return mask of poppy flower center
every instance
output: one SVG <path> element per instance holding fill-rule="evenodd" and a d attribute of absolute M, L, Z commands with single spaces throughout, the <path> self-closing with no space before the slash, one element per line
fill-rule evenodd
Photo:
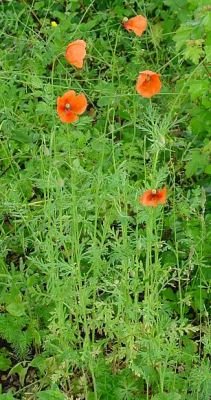
<path fill-rule="evenodd" d="M 151 77 L 148 75 L 147 74 L 145 80 L 147 83 L 151 81 Z"/>
<path fill-rule="evenodd" d="M 66 111 L 69 111 L 71 109 L 71 105 L 68 103 L 66 103 L 65 108 Z"/>
<path fill-rule="evenodd" d="M 155 189 L 154 189 L 151 191 L 152 195 L 156 195 L 157 194 L 157 190 Z"/>

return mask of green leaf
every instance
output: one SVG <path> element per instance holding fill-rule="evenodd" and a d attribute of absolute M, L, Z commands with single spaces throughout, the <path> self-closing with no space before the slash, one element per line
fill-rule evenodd
<path fill-rule="evenodd" d="M 24 316 L 25 312 L 24 304 L 20 302 L 13 302 L 6 306 L 6 310 L 12 315 L 16 317 Z"/>
<path fill-rule="evenodd" d="M 191 120 L 190 124 L 192 132 L 196 135 L 199 134 L 203 135 L 203 136 L 207 135 L 207 132 L 209 134 L 211 126 L 211 116 L 208 112 L 207 109 L 203 109 L 202 107 L 197 107 L 193 108 L 193 113 L 191 110 L 191 112 L 194 116 Z M 203 124 L 202 122 L 203 120 Z"/>
<path fill-rule="evenodd" d="M 207 12 L 203 20 L 202 24 L 204 25 L 205 31 L 205 32 L 210 33 L 211 31 L 211 12 Z"/>
<path fill-rule="evenodd" d="M 207 93 L 209 86 L 209 80 L 207 79 L 200 79 L 196 80 L 192 80 L 190 83 L 189 92 L 191 96 L 191 99 L 194 100 L 205 95 Z"/>
<path fill-rule="evenodd" d="M 50 105 L 43 101 L 41 101 L 37 104 L 36 108 L 36 112 L 41 115 L 44 114 L 44 115 L 49 114 L 53 113 L 52 112 L 52 110 L 50 106 Z"/>
<path fill-rule="evenodd" d="M 201 289 L 196 289 L 195 291 L 194 289 L 193 296 L 194 305 L 198 310 L 202 311 L 203 310 L 205 306 L 204 307 L 205 300 L 207 297 L 207 292 L 205 290 Z"/>
<path fill-rule="evenodd" d="M 101 96 L 99 100 L 98 101 L 97 105 L 100 107 L 105 107 L 103 106 L 111 105 L 113 101 L 113 100 L 112 96 Z"/>
<path fill-rule="evenodd" d="M 205 49 L 206 58 L 208 63 L 211 63 L 211 46 L 210 45 L 206 45 L 204 49 Z"/>
<path fill-rule="evenodd" d="M 96 398 L 95 393 L 93 392 L 88 392 L 88 399 L 86 400 L 95 400 Z"/>
<path fill-rule="evenodd" d="M 102 15 L 97 15 L 93 20 L 89 21 L 86 23 L 80 24 L 80 31 L 82 32 L 86 32 L 92 29 L 99 24 L 102 20 Z"/>
<path fill-rule="evenodd" d="M 158 23 L 153 25 L 151 30 L 152 40 L 155 46 L 159 46 L 159 45 L 161 41 L 163 36 L 162 37 L 163 29 L 161 23 Z"/>
<path fill-rule="evenodd" d="M 101 107 L 109 105 L 114 104 L 116 92 L 116 90 L 112 83 L 104 82 L 106 81 L 101 81 L 95 88 L 96 91 L 100 93 L 100 96 L 97 104 L 98 104 L 99 107 Z"/>
<path fill-rule="evenodd" d="M 181 48 L 185 45 L 187 40 L 190 38 L 190 34 L 191 30 L 190 31 L 190 26 L 186 26 L 182 25 L 181 26 L 177 31 L 174 37 L 174 41 L 176 42 L 176 48 L 177 50 L 181 50 Z"/>
<path fill-rule="evenodd" d="M 202 99 L 202 104 L 206 109 L 210 110 L 211 108 L 211 98 L 206 97 L 202 97 L 201 101 Z"/>
<path fill-rule="evenodd" d="M 25 144 L 32 143 L 33 143 L 33 135 L 26 130 L 25 130 L 22 128 L 17 128 L 16 131 L 11 134 L 11 140 Z"/>
<path fill-rule="evenodd" d="M 39 400 L 67 400 L 67 398 L 63 393 L 56 389 L 52 389 L 44 391 L 38 393 L 38 395 L 37 395 Z"/>
<path fill-rule="evenodd" d="M 191 153 L 191 159 L 187 162 L 186 167 L 186 174 L 187 178 L 189 178 L 195 174 L 198 173 L 203 172 L 208 163 L 208 158 L 207 154 L 204 154 L 197 150 L 196 150 Z"/>
<path fill-rule="evenodd" d="M 173 290 L 172 288 L 167 288 L 163 290 L 163 294 L 165 298 L 171 301 L 175 301 L 176 299 L 176 295 Z"/>
<path fill-rule="evenodd" d="M 43 84 L 42 80 L 37 76 L 33 75 L 30 78 L 30 84 L 35 88 L 43 88 Z"/>
<path fill-rule="evenodd" d="M 7 371 L 10 367 L 11 366 L 11 362 L 10 358 L 6 357 L 4 354 L 0 354 L 0 371 Z"/>
<path fill-rule="evenodd" d="M 200 59 L 203 55 L 204 51 L 203 51 L 202 47 L 198 46 L 187 46 L 187 47 L 184 52 L 184 57 L 187 61 L 188 59 L 191 60 L 194 64 L 198 64 Z"/>
<path fill-rule="evenodd" d="M 28 370 L 28 365 L 27 367 L 23 367 L 20 363 L 16 365 L 10 370 L 9 375 L 17 374 L 19 377 L 20 382 L 21 386 L 24 386 L 24 383 L 26 375 Z"/>
<path fill-rule="evenodd" d="M 161 393 L 154 396 L 153 396 L 151 400 L 182 400 L 182 399 L 181 395 L 175 392 L 171 392 L 169 393 Z"/>
<path fill-rule="evenodd" d="M 195 342 L 186 336 L 185 337 L 184 335 L 183 340 L 184 351 L 189 354 L 194 355 L 197 351 L 197 346 L 196 342 Z"/>
<path fill-rule="evenodd" d="M 206 174 L 211 175 L 211 164 L 207 165 L 204 171 Z"/>
<path fill-rule="evenodd" d="M 211 153 L 211 141 L 210 141 L 206 143 L 203 148 L 203 152 L 210 153 Z"/>
<path fill-rule="evenodd" d="M 45 374 L 44 373 L 47 367 L 47 362 L 45 358 L 42 355 L 38 355 L 34 357 L 30 364 L 31 367 L 37 368 L 40 372 L 41 374 Z"/>

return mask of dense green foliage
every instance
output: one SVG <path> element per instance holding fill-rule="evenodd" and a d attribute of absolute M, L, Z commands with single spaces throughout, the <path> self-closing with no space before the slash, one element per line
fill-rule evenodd
<path fill-rule="evenodd" d="M 211 57 L 211 8 L 209 0 L 98 0 L 32 0 L 10 0 L 0 2 L 1 27 L 0 64 L 0 249 L 0 400 L 63 400 L 67 399 L 110 400 L 209 400 L 211 396 L 211 379 L 209 359 L 211 347 L 210 329 L 211 191 L 211 113 L 210 67 Z M 56 98 L 70 89 L 85 93 L 89 103 L 88 111 L 73 125 L 62 124 L 56 113 Z M 149 69 L 161 74 L 163 85 L 161 93 L 150 100 L 140 97 L 134 89 L 138 72 Z M 67 44 L 76 38 L 87 41 L 87 55 L 84 69 L 78 71 L 66 63 L 64 55 Z M 168 203 L 153 209 L 141 206 L 137 197 L 147 188 L 168 186 Z M 124 17 L 131 17 L 137 14 L 146 15 L 149 29 L 140 38 L 124 30 L 121 23 Z"/>

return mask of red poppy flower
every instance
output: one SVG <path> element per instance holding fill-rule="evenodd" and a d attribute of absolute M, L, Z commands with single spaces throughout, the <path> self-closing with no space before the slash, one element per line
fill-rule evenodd
<path fill-rule="evenodd" d="M 82 68 L 83 66 L 83 62 L 86 55 L 86 42 L 83 40 L 77 40 L 75 41 L 70 43 L 67 47 L 65 55 L 66 60 L 72 65 L 76 67 L 77 68 Z"/>
<path fill-rule="evenodd" d="M 160 92 L 162 85 L 161 81 L 160 80 L 160 75 L 154 72 L 147 70 L 145 71 L 140 72 L 136 85 L 136 91 L 142 96 L 146 98 L 150 98 Z"/>
<path fill-rule="evenodd" d="M 81 93 L 77 95 L 75 91 L 73 90 L 69 90 L 69 91 L 65 93 L 62 97 L 58 97 L 57 100 L 57 112 L 61 121 L 65 123 L 72 123 L 78 120 L 79 119 L 78 115 L 81 115 L 86 110 L 87 106 L 87 100 L 84 94 L 82 93 Z"/>
<path fill-rule="evenodd" d="M 167 190 L 165 186 L 163 189 L 159 189 L 155 190 L 156 189 L 150 189 L 146 191 L 139 197 L 139 201 L 142 205 L 150 207 L 156 207 L 160 204 L 165 204 L 167 199 Z"/>
<path fill-rule="evenodd" d="M 123 21 L 123 25 L 125 29 L 129 31 L 133 31 L 137 36 L 141 36 L 146 29 L 147 27 L 147 19 L 141 15 L 137 15 L 137 16 L 131 18 L 126 21 Z"/>

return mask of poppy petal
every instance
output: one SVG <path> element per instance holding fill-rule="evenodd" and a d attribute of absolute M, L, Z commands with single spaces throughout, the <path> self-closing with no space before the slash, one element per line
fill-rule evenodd
<path fill-rule="evenodd" d="M 137 36 L 141 36 L 146 29 L 147 27 L 147 19 L 141 15 L 139 15 L 129 19 L 125 22 L 123 22 L 123 25 L 126 30 L 130 31 L 130 30 L 134 32 Z"/>
<path fill-rule="evenodd" d="M 70 90 L 68 91 L 62 96 L 66 104 L 68 101 L 68 103 L 72 103 L 72 100 L 73 102 L 76 96 L 76 92 L 74 90 Z"/>
<path fill-rule="evenodd" d="M 83 40 L 76 40 L 68 45 L 66 50 L 65 57 L 66 59 L 69 63 L 77 68 L 82 68 L 83 66 L 83 62 L 86 55 L 86 42 Z"/>
<path fill-rule="evenodd" d="M 166 203 L 167 195 L 167 189 L 164 187 L 163 189 L 159 189 L 155 191 L 150 189 L 146 191 L 139 197 L 139 201 L 143 206 L 152 207 L 156 207 L 160 204 L 162 204 L 162 205 Z"/>
<path fill-rule="evenodd" d="M 62 122 L 65 123 L 71 123 L 75 122 L 80 118 L 72 111 L 67 111 L 69 112 L 63 111 L 59 113 L 59 117 Z"/>
<path fill-rule="evenodd" d="M 86 110 L 87 106 L 87 100 L 84 94 L 82 93 L 76 96 L 71 103 L 72 109 L 75 113 L 80 115 L 81 114 Z"/>
<path fill-rule="evenodd" d="M 158 191 L 157 195 L 158 193 L 159 204 L 164 204 L 166 203 L 167 195 L 167 188 L 165 187 L 162 189 L 158 190 Z"/>
<path fill-rule="evenodd" d="M 61 98 L 60 95 L 57 99 L 57 109 L 58 107 L 62 109 L 62 108 L 64 109 L 66 104 L 68 103 L 72 103 L 72 102 L 76 96 L 76 92 L 73 90 L 71 90 L 67 91 Z"/>
<path fill-rule="evenodd" d="M 69 90 L 62 96 L 57 98 L 57 112 L 61 121 L 65 123 L 70 123 L 74 122 L 78 120 L 78 115 L 82 114 L 86 109 L 87 107 L 87 100 L 84 94 L 82 93 L 81 93 L 77 95 L 75 91 L 73 90 Z"/>
<path fill-rule="evenodd" d="M 151 189 L 146 191 L 145 191 L 142 196 L 140 196 L 139 200 L 142 205 L 147 206 L 154 206 L 154 208 L 157 204 L 157 201 L 155 197 L 152 196 L 152 191 Z"/>
<path fill-rule="evenodd" d="M 160 75 L 154 72 L 146 70 L 141 72 L 140 73 L 137 80 L 136 87 L 136 91 L 142 96 L 146 98 L 149 98 L 155 95 L 160 92 L 162 85 L 161 81 L 160 80 Z"/>

